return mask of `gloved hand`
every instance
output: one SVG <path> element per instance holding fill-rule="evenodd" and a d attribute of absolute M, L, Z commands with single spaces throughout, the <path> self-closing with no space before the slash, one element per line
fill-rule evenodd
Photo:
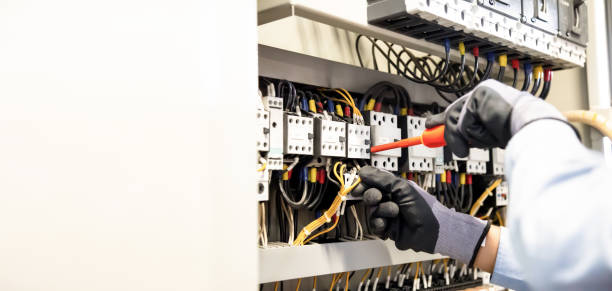
<path fill-rule="evenodd" d="M 510 138 L 524 126 L 537 120 L 546 119 L 555 119 L 569 124 L 560 112 L 550 104 L 528 93 L 506 85 L 495 80 L 490 79 L 482 82 L 471 91 L 448 106 L 444 113 L 428 117 L 426 121 L 426 127 L 431 128 L 445 123 L 445 130 L 444 137 L 448 146 L 454 154 L 460 157 L 467 157 L 470 147 L 484 148 L 495 147 L 505 148 Z"/>
<path fill-rule="evenodd" d="M 437 201 L 435 197 L 425 191 L 411 181 L 397 177 L 391 173 L 368 166 L 362 168 L 359 173 L 362 183 L 353 191 L 352 195 L 363 195 L 363 202 L 371 207 L 369 222 L 370 229 L 384 239 L 389 238 L 394 241 L 397 248 L 401 250 L 411 249 L 431 253 L 440 253 L 472 265 L 478 250 L 490 227 L 489 223 L 463 213 L 459 213 L 447 208 Z"/>

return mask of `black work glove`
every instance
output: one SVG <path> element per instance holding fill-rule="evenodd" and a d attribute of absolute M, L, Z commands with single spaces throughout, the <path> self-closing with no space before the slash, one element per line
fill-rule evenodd
<path fill-rule="evenodd" d="M 363 202 L 370 207 L 369 225 L 371 230 L 384 239 L 389 238 L 394 241 L 397 248 L 401 250 L 411 249 L 431 253 L 439 253 L 449 256 L 465 263 L 473 264 L 477 251 L 489 228 L 489 223 L 476 218 L 447 208 L 437 201 L 435 197 L 425 191 L 411 181 L 397 177 L 391 173 L 367 165 L 358 172 L 362 182 L 359 188 L 354 190 L 353 195 L 363 195 Z"/>
<path fill-rule="evenodd" d="M 496 147 L 505 148 L 512 136 L 527 124 L 540 119 L 555 119 L 568 123 L 561 113 L 551 105 L 527 92 L 521 91 L 494 80 L 490 79 L 482 82 L 471 91 L 448 106 L 445 112 L 428 117 L 426 121 L 426 127 L 431 128 L 441 124 L 445 125 L 444 137 L 447 145 L 457 157 L 467 157 L 470 147 L 485 148 Z"/>

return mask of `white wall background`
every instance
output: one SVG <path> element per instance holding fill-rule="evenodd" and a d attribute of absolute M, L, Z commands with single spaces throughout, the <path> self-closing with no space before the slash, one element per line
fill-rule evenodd
<path fill-rule="evenodd" d="M 0 2 L 0 290 L 253 290 L 256 286 L 256 206 L 249 194 L 254 192 L 254 174 L 236 170 L 253 168 L 253 152 L 242 145 L 253 141 L 250 118 L 254 118 L 256 89 L 256 3 L 244 2 L 238 10 L 232 1 L 181 1 L 134 0 L 80 1 L 8 0 Z M 224 124 L 225 111 L 241 118 L 239 123 L 234 117 Z"/>

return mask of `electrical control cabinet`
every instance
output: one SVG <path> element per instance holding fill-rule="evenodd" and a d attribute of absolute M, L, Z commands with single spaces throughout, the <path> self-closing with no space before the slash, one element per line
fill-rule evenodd
<path fill-rule="evenodd" d="M 346 156 L 351 159 L 370 159 L 370 149 L 371 145 L 370 134 L 370 127 L 365 125 L 347 124 L 347 148 Z"/>
<path fill-rule="evenodd" d="M 281 98 L 268 96 L 263 98 L 264 106 L 266 105 L 269 113 L 269 151 L 267 157 L 267 170 L 282 170 L 283 166 L 283 160 L 284 148 L 283 143 L 284 139 L 283 112 L 283 99 Z"/>
<path fill-rule="evenodd" d="M 344 122 L 340 122 L 315 118 L 314 121 L 314 153 L 316 156 L 339 157 L 346 157 L 346 127 Z"/>
<path fill-rule="evenodd" d="M 507 206 L 508 204 L 509 198 L 508 193 L 509 195 L 509 189 L 508 184 L 505 180 L 497 187 L 495 191 L 496 201 L 496 206 Z"/>
<path fill-rule="evenodd" d="M 397 127 L 398 121 L 398 117 L 392 114 L 372 111 L 368 111 L 365 117 L 366 123 L 370 125 L 371 133 L 372 146 L 380 145 L 400 140 L 401 138 L 401 129 Z M 390 171 L 398 171 L 398 160 L 401 155 L 401 148 L 394 149 L 371 154 L 371 164 L 372 166 Z"/>
<path fill-rule="evenodd" d="M 284 153 L 291 155 L 313 155 L 314 147 L 314 143 L 313 118 L 296 116 L 296 115 L 285 114 L 284 119 Z"/>
<path fill-rule="evenodd" d="M 423 145 L 418 145 L 402 149 L 401 168 L 402 172 L 409 172 L 413 171 L 420 172 L 430 172 L 434 170 L 434 160 L 437 154 L 436 149 L 430 148 Z M 402 128 L 402 138 L 420 136 L 426 128 L 425 127 L 425 118 L 410 116 L 401 116 L 399 120 Z"/>
<path fill-rule="evenodd" d="M 455 49 L 460 41 L 465 42 L 468 49 L 479 47 L 482 52 L 506 53 L 509 59 L 527 60 L 555 69 L 583 66 L 586 60 L 586 41 L 581 41 L 583 36 L 586 40 L 586 29 L 581 26 L 572 30 L 568 25 L 573 19 L 567 15 L 568 7 L 560 15 L 557 0 L 497 0 L 460 1 L 452 0 L 382 0 L 369 4 L 368 9 L 368 23 L 402 34 L 442 45 L 448 40 Z M 582 1 L 568 6 L 578 6 L 580 24 L 586 23 L 586 10 Z M 558 36 L 560 29 L 565 35 Z M 520 17 L 516 17 L 520 7 Z"/>
<path fill-rule="evenodd" d="M 558 23 L 559 36 L 563 38 L 574 42 L 584 46 L 586 45 L 588 40 L 587 37 L 588 26 L 587 15 L 587 2 L 582 0 L 558 0 L 558 13 L 559 25 Z"/>
<path fill-rule="evenodd" d="M 504 166 L 505 154 L 505 150 L 504 150 L 500 148 L 493 148 L 491 151 L 491 170 L 493 175 L 500 176 L 504 175 Z"/>
<path fill-rule="evenodd" d="M 268 111 L 262 109 L 258 109 L 256 115 L 256 150 L 263 152 L 267 152 L 269 149 L 269 142 L 270 120 Z"/>

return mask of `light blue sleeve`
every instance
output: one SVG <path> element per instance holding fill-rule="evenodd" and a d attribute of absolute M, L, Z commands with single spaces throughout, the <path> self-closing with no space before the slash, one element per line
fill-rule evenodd
<path fill-rule="evenodd" d="M 606 166 L 602 156 L 587 149 L 577 140 L 572 129 L 562 122 L 551 120 L 541 120 L 528 125 L 517 133 L 511 140 L 506 150 L 506 173 L 510 188 L 510 201 L 508 209 L 507 229 L 503 230 L 492 282 L 521 290 L 527 289 L 538 290 L 612 290 L 612 170 Z"/>

